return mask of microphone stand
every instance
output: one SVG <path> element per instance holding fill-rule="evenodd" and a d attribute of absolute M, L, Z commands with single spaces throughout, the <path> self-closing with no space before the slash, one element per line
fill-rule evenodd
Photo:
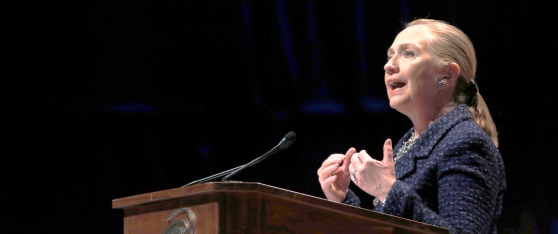
<path fill-rule="evenodd" d="M 242 165 L 219 173 L 203 178 L 189 183 L 185 185 L 181 186 L 182 187 L 205 182 L 218 178 L 230 173 L 243 167 L 245 165 Z"/>
<path fill-rule="evenodd" d="M 222 182 L 240 182 L 238 181 L 229 181 L 228 179 L 233 176 L 245 169 L 263 160 L 272 155 L 278 151 L 282 149 L 282 146 L 286 140 L 287 139 L 283 138 L 278 145 L 277 145 L 269 151 L 263 155 L 255 159 L 244 165 L 240 166 L 240 167 L 221 179 Z"/>
<path fill-rule="evenodd" d="M 296 133 L 292 132 L 287 133 L 283 139 L 279 143 L 279 144 L 263 155 L 253 160 L 248 163 L 228 170 L 214 175 L 191 182 L 181 187 L 183 187 L 195 184 L 200 183 L 206 182 L 219 177 L 227 175 L 220 180 L 223 182 L 242 182 L 240 181 L 229 181 L 228 179 L 233 176 L 245 169 L 263 160 L 281 150 L 285 149 L 289 147 L 293 144 L 296 138 Z"/>

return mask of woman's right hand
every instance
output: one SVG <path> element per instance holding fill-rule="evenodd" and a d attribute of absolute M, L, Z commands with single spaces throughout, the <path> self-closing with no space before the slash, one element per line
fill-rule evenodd
<path fill-rule="evenodd" d="M 351 147 L 346 153 L 345 155 L 341 154 L 333 154 L 328 157 L 322 164 L 322 165 L 318 170 L 318 175 L 320 184 L 323 191 L 327 199 L 331 201 L 340 202 L 344 200 L 346 196 L 350 182 L 350 177 L 349 166 L 352 154 L 356 153 L 356 149 Z"/>

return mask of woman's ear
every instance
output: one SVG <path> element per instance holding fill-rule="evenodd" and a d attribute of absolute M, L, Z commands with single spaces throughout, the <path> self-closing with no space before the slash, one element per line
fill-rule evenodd
<path fill-rule="evenodd" d="M 452 62 L 448 65 L 447 78 L 448 79 L 457 79 L 459 77 L 460 73 L 460 69 L 459 65 L 453 62 Z"/>

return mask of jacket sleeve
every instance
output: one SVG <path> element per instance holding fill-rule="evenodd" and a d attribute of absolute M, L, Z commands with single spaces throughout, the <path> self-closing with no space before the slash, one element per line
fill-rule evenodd
<path fill-rule="evenodd" d="M 345 198 L 342 202 L 342 203 L 358 207 L 360 207 L 361 202 L 358 196 L 350 189 L 349 189 L 347 194 Z"/>
<path fill-rule="evenodd" d="M 452 233 L 489 233 L 496 230 L 490 230 L 501 208 L 501 194 L 503 183 L 503 170 L 499 165 L 499 154 L 494 147 L 487 146 L 486 140 L 481 137 L 475 137 L 455 143 L 448 142 L 439 153 L 432 152 L 437 164 L 437 197 L 429 198 L 434 202 L 434 206 L 428 207 L 419 195 L 414 189 L 412 185 L 399 180 L 395 182 L 386 199 L 385 204 L 375 207 L 375 210 L 388 214 L 406 218 L 447 228 Z"/>

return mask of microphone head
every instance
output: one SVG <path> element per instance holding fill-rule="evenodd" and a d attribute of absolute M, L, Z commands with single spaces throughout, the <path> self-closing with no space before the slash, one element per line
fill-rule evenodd
<path fill-rule="evenodd" d="M 297 137 L 295 133 L 291 131 L 284 136 L 282 145 L 281 146 L 281 150 L 285 149 L 289 147 L 295 142 L 296 138 Z"/>

